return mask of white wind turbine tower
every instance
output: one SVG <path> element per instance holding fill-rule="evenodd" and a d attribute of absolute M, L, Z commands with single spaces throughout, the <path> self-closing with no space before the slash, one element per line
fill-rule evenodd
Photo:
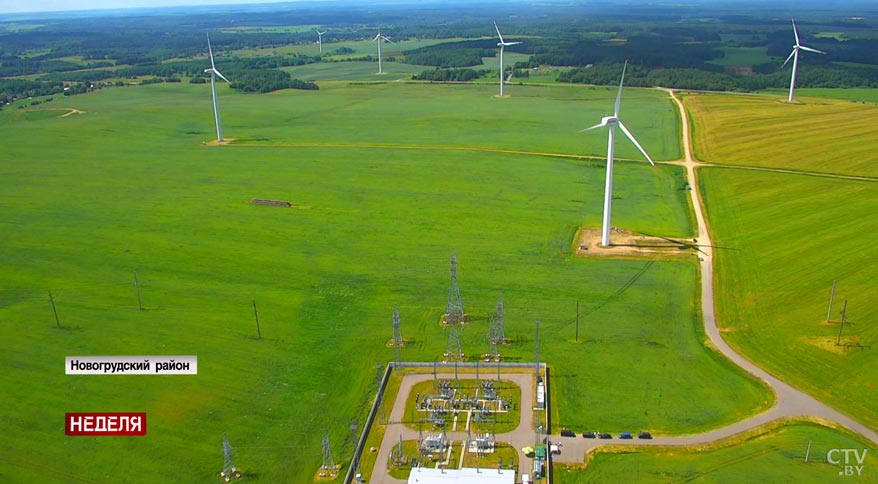
<path fill-rule="evenodd" d="M 322 55 L 322 35 L 326 33 L 326 31 L 322 32 L 321 32 L 318 30 L 314 31 L 316 32 L 318 36 L 318 41 L 319 51 Z"/>
<path fill-rule="evenodd" d="M 504 48 L 507 46 L 517 45 L 523 42 L 505 42 L 503 39 L 496 22 L 494 22 L 495 29 L 497 32 L 500 42 L 497 44 L 500 48 L 499 62 L 500 64 L 500 72 L 499 76 L 500 82 L 499 95 L 502 97 L 504 94 L 504 83 L 505 77 L 503 59 Z"/>
<path fill-rule="evenodd" d="M 581 132 L 608 126 L 607 167 L 603 216 L 601 246 L 607 247 L 611 245 L 610 240 L 610 230 L 612 201 L 613 173 L 615 134 L 617 125 L 622 131 L 655 168 L 655 164 L 646 152 L 619 118 L 623 82 L 625 71 L 627 67 L 627 59 L 623 69 L 618 91 L 615 102 L 614 115 L 603 117 L 600 123 L 587 129 L 581 130 Z"/>
<path fill-rule="evenodd" d="M 795 81 L 796 81 L 798 62 L 798 55 L 800 50 L 821 54 L 825 54 L 825 52 L 801 45 L 794 20 L 792 22 L 795 39 L 795 43 L 790 54 L 782 66 L 782 69 L 791 59 L 793 60 L 788 102 L 792 103 L 794 99 Z"/>
<path fill-rule="evenodd" d="M 389 37 L 383 36 L 379 30 L 377 35 L 373 40 L 373 42 L 377 42 L 378 60 L 378 65 L 379 69 L 378 74 L 383 74 L 382 66 L 381 47 L 382 41 L 386 41 L 392 43 L 395 43 L 391 41 Z"/>
<path fill-rule="evenodd" d="M 230 81 L 221 74 L 215 67 L 213 56 L 208 33 L 207 37 L 211 67 L 203 71 L 206 73 L 210 73 L 211 77 L 211 84 L 216 128 L 218 144 L 219 143 L 223 142 L 222 130 L 221 125 L 218 101 L 216 86 L 216 76 L 218 76 L 230 84 Z"/>

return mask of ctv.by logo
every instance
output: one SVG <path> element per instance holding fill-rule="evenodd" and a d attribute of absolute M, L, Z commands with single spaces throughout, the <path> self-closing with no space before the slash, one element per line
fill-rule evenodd
<path fill-rule="evenodd" d="M 868 449 L 862 449 L 861 451 L 857 449 L 830 449 L 827 453 L 827 462 L 836 465 L 842 465 L 841 469 L 837 474 L 841 476 L 861 476 L 864 467 L 864 463 Z"/>

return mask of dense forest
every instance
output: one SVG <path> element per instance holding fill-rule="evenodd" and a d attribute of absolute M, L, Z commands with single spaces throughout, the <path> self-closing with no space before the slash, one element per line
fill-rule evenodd
<path fill-rule="evenodd" d="M 628 80 L 632 85 L 714 90 L 749 91 L 787 86 L 790 67 L 780 68 L 794 41 L 788 12 L 783 7 L 755 4 L 718 6 L 707 2 L 682 5 L 647 4 L 630 1 L 597 4 L 575 1 L 562 4 L 521 2 L 473 4 L 465 3 L 388 4 L 377 10 L 374 6 L 338 3 L 319 5 L 311 3 L 153 9 L 129 14 L 92 12 L 0 16 L 0 107 L 23 97 L 71 94 L 120 85 L 159 82 L 204 82 L 207 64 L 205 32 L 210 32 L 218 69 L 232 80 L 231 87 L 246 92 L 266 92 L 279 89 L 317 89 L 315 84 L 292 79 L 283 67 L 339 60 L 373 61 L 373 57 L 341 46 L 314 57 L 296 53 L 296 46 L 314 45 L 314 25 L 326 31 L 323 44 L 371 40 L 377 28 L 395 39 L 449 39 L 434 45 L 394 53 L 384 59 L 429 67 L 413 79 L 445 82 L 496 78 L 497 72 L 483 69 L 481 59 L 497 55 L 494 21 L 498 21 L 507 40 L 523 41 L 506 51 L 527 55 L 527 61 L 516 63 L 516 78 L 536 68 L 562 69 L 557 82 L 615 84 L 623 59 L 631 62 Z M 811 54 L 800 66 L 799 87 L 878 87 L 878 7 L 853 3 L 849 12 L 796 8 L 802 44 L 825 51 L 826 55 Z M 754 57 L 752 62 L 729 61 L 729 57 L 743 51 Z M 260 49 L 288 46 L 281 55 L 260 55 Z"/>

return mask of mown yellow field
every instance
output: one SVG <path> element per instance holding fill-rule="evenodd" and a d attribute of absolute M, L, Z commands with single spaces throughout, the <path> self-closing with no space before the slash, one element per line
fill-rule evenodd
<path fill-rule="evenodd" d="M 789 104 L 776 97 L 724 94 L 685 94 L 683 100 L 695 125 L 693 136 L 695 155 L 699 160 L 715 163 L 766 167 L 860 176 L 878 176 L 878 105 L 828 99 L 803 98 L 802 103 Z"/>

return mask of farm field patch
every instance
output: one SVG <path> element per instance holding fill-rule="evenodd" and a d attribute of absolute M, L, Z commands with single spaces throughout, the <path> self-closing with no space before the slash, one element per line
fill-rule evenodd
<path fill-rule="evenodd" d="M 878 317 L 878 306 L 872 296 L 874 289 L 873 262 L 878 253 L 870 237 L 878 228 L 872 214 L 878 207 L 874 182 L 818 178 L 813 176 L 702 167 L 701 178 L 715 247 L 718 323 L 728 342 L 770 372 L 869 425 L 878 424 L 878 412 L 873 404 L 875 388 L 878 383 L 877 360 L 878 329 L 869 322 Z M 835 279 L 838 287 L 830 323 L 826 322 L 831 289 Z M 848 300 L 846 328 L 839 328 L 844 300 Z"/>
<path fill-rule="evenodd" d="M 743 479 L 763 482 L 795 482 L 818 483 L 849 479 L 858 482 L 870 482 L 878 478 L 878 460 L 871 449 L 866 453 L 861 478 L 845 477 L 838 473 L 844 471 L 843 464 L 834 464 L 826 460 L 842 460 L 841 453 L 829 454 L 832 449 L 856 449 L 860 454 L 867 445 L 849 433 L 806 423 L 796 423 L 753 436 L 742 442 L 719 443 L 704 450 L 641 447 L 617 452 L 598 452 L 590 462 L 587 471 L 568 470 L 562 465 L 555 465 L 555 482 L 562 484 L 629 481 L 653 483 L 680 482 L 693 482 L 738 483 Z M 804 462 L 810 441 L 812 445 L 808 462 Z"/>
<path fill-rule="evenodd" d="M 789 104 L 777 98 L 765 96 L 714 94 L 689 94 L 683 98 L 695 124 L 693 140 L 696 158 L 707 162 L 859 176 L 878 177 L 876 152 L 878 136 L 878 105 L 866 105 L 832 99 L 799 97 L 800 103 Z"/>

